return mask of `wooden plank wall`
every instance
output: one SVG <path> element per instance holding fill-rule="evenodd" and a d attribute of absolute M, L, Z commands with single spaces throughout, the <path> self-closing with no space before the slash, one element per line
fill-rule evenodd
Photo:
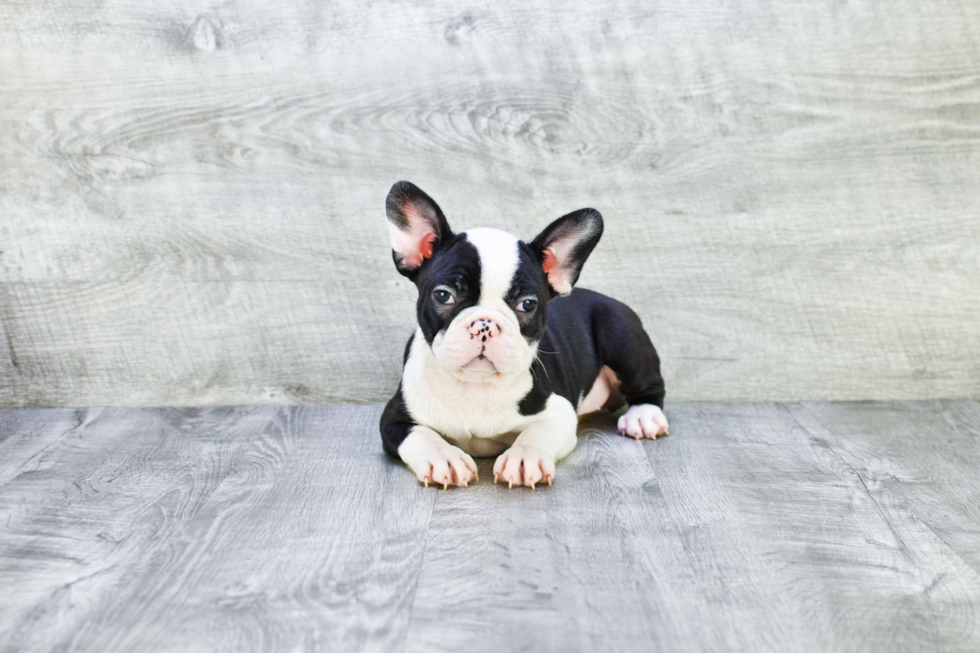
<path fill-rule="evenodd" d="M 413 180 L 440 201 L 454 227 L 498 226 L 529 237 L 559 214 L 588 204 L 603 211 L 608 228 L 580 283 L 621 298 L 638 309 L 663 356 L 670 400 L 924 398 L 980 395 L 980 4 L 973 0 L 851 0 L 819 3 L 707 0 L 424 3 L 233 0 L 218 2 L 110 0 L 6 0 L 0 14 L 0 405 L 181 405 L 384 400 L 397 384 L 399 355 L 412 323 L 415 292 L 392 268 L 382 207 L 387 188 L 398 178 Z"/>

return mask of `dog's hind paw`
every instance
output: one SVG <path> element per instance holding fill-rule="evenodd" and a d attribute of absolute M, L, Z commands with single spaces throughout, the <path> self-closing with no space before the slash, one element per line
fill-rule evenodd
<path fill-rule="evenodd" d="M 651 404 L 640 404 L 629 408 L 619 419 L 617 425 L 619 431 L 622 435 L 638 439 L 646 438 L 655 440 L 659 435 L 669 434 L 669 425 L 666 417 L 660 408 Z"/>

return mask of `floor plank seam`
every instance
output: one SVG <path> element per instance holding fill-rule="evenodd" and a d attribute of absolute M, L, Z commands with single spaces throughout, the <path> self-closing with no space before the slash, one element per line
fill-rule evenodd
<path fill-rule="evenodd" d="M 438 493 L 430 504 L 430 509 L 429 516 L 426 523 L 426 530 L 422 550 L 412 591 L 412 595 L 409 604 L 409 613 L 406 620 L 405 631 L 406 636 L 410 632 L 414 616 L 417 594 L 426 555 L 429 548 L 429 538 L 431 531 L 436 502 L 438 501 Z M 403 639 L 399 652 L 404 652 L 408 644 L 407 637 Z M 399 461 L 395 466 L 407 469 L 408 468 Z M 417 487 L 413 489 L 417 493 Z"/>
<path fill-rule="evenodd" d="M 816 434 L 809 428 L 801 423 L 790 407 L 783 402 L 777 402 L 782 405 L 798 426 L 811 437 L 820 438 L 824 447 L 857 478 L 866 495 L 871 501 L 879 515 L 901 546 L 904 554 L 910 562 L 914 560 L 907 543 L 901 536 L 885 513 L 878 500 L 874 497 L 861 473 L 857 470 L 839 454 L 830 443 L 826 436 L 830 434 L 828 430 L 826 434 Z M 822 429 L 826 430 L 826 426 L 821 424 Z"/>

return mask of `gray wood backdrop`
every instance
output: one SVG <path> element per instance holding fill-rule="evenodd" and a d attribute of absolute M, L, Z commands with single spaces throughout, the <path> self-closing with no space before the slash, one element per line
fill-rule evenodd
<path fill-rule="evenodd" d="M 409 178 L 437 198 L 456 227 L 499 226 L 529 236 L 561 213 L 589 204 L 603 211 L 608 228 L 581 281 L 636 306 L 663 356 L 670 400 L 980 397 L 980 4 L 973 0 L 849 0 L 818 2 L 663 0 L 656 2 L 315 2 L 303 0 L 142 1 L 138 0 L 4 1 L 0 10 L 0 404 L 7 406 L 117 404 L 238 404 L 383 400 L 395 387 L 403 341 L 411 329 L 415 293 L 390 264 L 382 199 L 393 180 Z"/>

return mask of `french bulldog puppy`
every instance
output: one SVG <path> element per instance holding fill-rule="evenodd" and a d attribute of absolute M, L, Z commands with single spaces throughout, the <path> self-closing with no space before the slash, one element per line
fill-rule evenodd
<path fill-rule="evenodd" d="M 531 487 L 555 478 L 555 463 L 575 448 L 578 416 L 604 408 L 614 410 L 627 402 L 630 408 L 618 419 L 619 432 L 631 438 L 654 438 L 669 431 L 662 409 L 665 393 L 658 355 L 636 314 L 626 305 L 596 292 L 573 287 L 586 260 L 600 239 L 604 223 L 596 209 L 581 209 L 555 220 L 529 243 L 501 230 L 480 228 L 454 234 L 438 204 L 415 185 L 403 180 L 393 185 L 385 201 L 395 268 L 418 286 L 417 327 L 405 347 L 401 385 L 384 410 L 380 424 L 384 450 L 405 462 L 423 483 L 464 486 L 478 477 L 474 457 L 496 456 L 493 480 Z"/>

